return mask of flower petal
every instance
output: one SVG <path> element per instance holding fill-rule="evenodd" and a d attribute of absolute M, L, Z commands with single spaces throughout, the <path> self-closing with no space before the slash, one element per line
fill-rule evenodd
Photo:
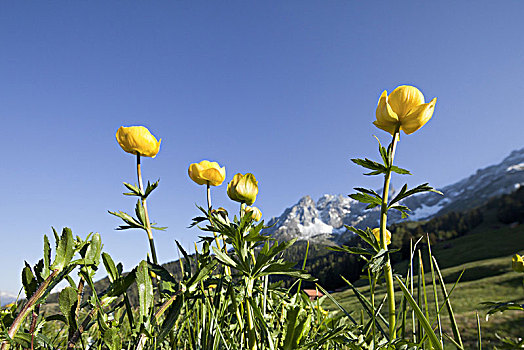
<path fill-rule="evenodd" d="M 399 119 L 396 113 L 392 109 L 388 102 L 387 91 L 384 91 L 380 97 L 379 100 L 376 111 L 376 119 L 383 124 L 388 123 L 397 123 Z"/>
<path fill-rule="evenodd" d="M 406 116 L 411 110 L 419 105 L 424 103 L 424 97 L 422 93 L 415 87 L 406 85 L 402 85 L 393 90 L 389 96 L 388 102 L 394 112 L 398 115 L 399 119 L 402 119 L 402 116 Z"/>
<path fill-rule="evenodd" d="M 376 127 L 389 133 L 390 133 L 392 136 L 396 129 L 396 122 L 395 124 L 391 123 L 386 123 L 384 124 L 377 121 L 374 121 L 373 123 Z"/>
<path fill-rule="evenodd" d="M 433 114 L 435 105 L 437 100 L 435 97 L 431 102 L 424 104 L 419 105 L 410 111 L 408 115 L 401 119 L 401 129 L 408 135 L 418 130 L 429 121 Z"/>

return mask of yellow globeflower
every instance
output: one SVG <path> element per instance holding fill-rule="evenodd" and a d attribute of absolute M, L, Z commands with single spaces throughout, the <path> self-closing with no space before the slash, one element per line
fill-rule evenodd
<path fill-rule="evenodd" d="M 124 151 L 132 154 L 136 154 L 138 153 L 143 156 L 150 157 L 155 157 L 159 151 L 161 140 L 157 141 L 155 137 L 150 133 L 148 129 L 142 126 L 135 126 L 127 127 L 121 126 L 116 133 L 116 139 Z"/>
<path fill-rule="evenodd" d="M 189 166 L 188 171 L 189 177 L 195 182 L 200 185 L 208 184 L 212 186 L 217 186 L 221 185 L 224 180 L 226 176 L 225 167 L 221 167 L 217 162 L 212 162 L 204 160 L 199 163 L 193 163 Z"/>
<path fill-rule="evenodd" d="M 245 212 L 251 214 L 253 219 L 256 221 L 257 221 L 261 220 L 262 216 L 262 214 L 260 210 L 256 207 L 248 206 L 245 208 Z"/>
<path fill-rule="evenodd" d="M 412 86 L 402 85 L 393 90 L 389 96 L 385 90 L 380 97 L 376 111 L 376 121 L 372 123 L 377 127 L 393 135 L 396 129 L 403 130 L 406 134 L 410 134 L 416 131 L 429 121 L 433 114 L 437 98 L 435 98 L 428 103 L 424 103 L 424 96 L 417 88 Z"/>
<path fill-rule="evenodd" d="M 227 189 L 227 193 L 230 198 L 231 199 L 238 202 L 245 203 L 248 205 L 252 205 L 255 201 L 258 193 L 258 182 L 255 178 L 253 174 L 249 173 L 248 172 L 245 176 L 238 172 L 229 183 Z"/>
<path fill-rule="evenodd" d="M 512 267 L 514 271 L 519 272 L 524 272 L 524 261 L 523 257 L 517 254 L 515 254 L 512 259 Z"/>
<path fill-rule="evenodd" d="M 372 231 L 373 234 L 376 238 L 379 243 L 380 243 L 380 228 L 374 228 Z M 391 233 L 390 231 L 386 229 L 386 245 L 389 245 L 391 242 Z"/>

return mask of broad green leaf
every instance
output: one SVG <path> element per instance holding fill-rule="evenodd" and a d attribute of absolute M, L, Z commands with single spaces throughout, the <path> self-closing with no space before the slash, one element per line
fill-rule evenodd
<path fill-rule="evenodd" d="M 101 238 L 99 233 L 95 233 L 92 238 L 87 248 L 85 258 L 86 264 L 91 264 L 96 266 L 99 264 L 100 260 L 100 254 L 102 246 L 101 242 Z"/>
<path fill-rule="evenodd" d="M 141 320 L 141 322 L 145 322 L 148 318 L 150 310 L 153 304 L 153 287 L 146 261 L 142 260 L 137 267 L 136 274 L 136 280 L 138 292 L 139 300 L 139 313 Z"/>
<path fill-rule="evenodd" d="M 60 292 L 58 300 L 60 309 L 62 313 L 66 318 L 69 326 L 75 328 L 75 321 L 76 319 L 75 312 L 78 300 L 78 296 L 77 292 L 74 288 L 70 287 L 66 287 Z"/>

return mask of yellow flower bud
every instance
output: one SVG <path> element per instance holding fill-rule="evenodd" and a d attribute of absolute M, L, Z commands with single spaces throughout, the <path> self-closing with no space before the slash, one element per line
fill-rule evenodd
<path fill-rule="evenodd" d="M 229 183 L 227 189 L 227 193 L 230 198 L 231 199 L 238 202 L 245 203 L 248 205 L 252 205 L 255 201 L 258 193 L 258 182 L 255 178 L 253 174 L 249 173 L 248 172 L 245 176 L 238 172 Z"/>
<path fill-rule="evenodd" d="M 380 228 L 374 228 L 372 231 L 373 235 L 374 235 L 378 242 L 380 242 Z M 386 229 L 386 245 L 389 245 L 391 242 L 391 233 L 390 231 Z"/>
<path fill-rule="evenodd" d="M 429 121 L 433 114 L 436 101 L 436 97 L 428 103 L 424 103 L 424 96 L 416 87 L 403 85 L 393 90 L 389 96 L 385 90 L 379 99 L 376 111 L 376 120 L 373 124 L 377 127 L 393 135 L 398 126 L 399 130 L 403 130 L 406 134 L 410 134 L 416 131 Z"/>
<path fill-rule="evenodd" d="M 524 261 L 523 257 L 517 254 L 515 254 L 512 259 L 512 267 L 514 271 L 519 272 L 524 272 Z"/>
<path fill-rule="evenodd" d="M 155 157 L 159 151 L 161 140 L 157 141 L 155 137 L 150 133 L 148 129 L 142 126 L 135 126 L 127 127 L 121 126 L 116 133 L 116 139 L 124 151 L 132 154 L 136 154 L 138 153 L 143 156 L 150 157 Z"/>
<path fill-rule="evenodd" d="M 189 177 L 195 182 L 200 185 L 208 184 L 212 186 L 218 186 L 222 184 L 225 179 L 226 175 L 225 171 L 225 167 L 221 167 L 217 162 L 212 162 L 204 160 L 199 163 L 193 163 L 189 166 L 188 171 Z"/>
<path fill-rule="evenodd" d="M 255 221 L 259 221 L 262 217 L 262 213 L 261 212 L 257 207 L 247 206 L 246 205 L 245 212 L 247 214 L 249 213 Z"/>

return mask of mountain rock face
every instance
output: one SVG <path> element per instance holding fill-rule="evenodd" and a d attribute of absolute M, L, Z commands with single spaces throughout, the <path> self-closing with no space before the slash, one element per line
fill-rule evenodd
<path fill-rule="evenodd" d="M 303 197 L 293 206 L 285 210 L 281 216 L 272 218 L 268 224 L 274 226 L 265 231 L 280 241 L 288 240 L 293 238 L 328 244 L 332 242 L 342 243 L 353 235 L 345 229 L 344 224 L 360 228 L 371 227 L 377 227 L 379 223 L 380 208 L 376 207 L 370 210 L 365 209 L 366 205 L 358 202 L 346 196 L 325 194 L 316 202 L 309 196 Z M 406 220 L 414 221 L 431 218 L 454 210 L 459 211 L 468 209 L 480 205 L 492 197 L 512 192 L 524 184 L 524 148 L 514 151 L 499 164 L 480 169 L 474 174 L 456 183 L 440 189 L 444 196 L 433 193 L 424 193 L 408 198 L 401 203 L 411 208 L 411 214 Z M 402 220 L 400 214 L 393 209 L 388 216 L 388 223 L 395 223 Z M 390 198 L 394 198 L 395 190 L 391 190 L 392 194 Z"/>

